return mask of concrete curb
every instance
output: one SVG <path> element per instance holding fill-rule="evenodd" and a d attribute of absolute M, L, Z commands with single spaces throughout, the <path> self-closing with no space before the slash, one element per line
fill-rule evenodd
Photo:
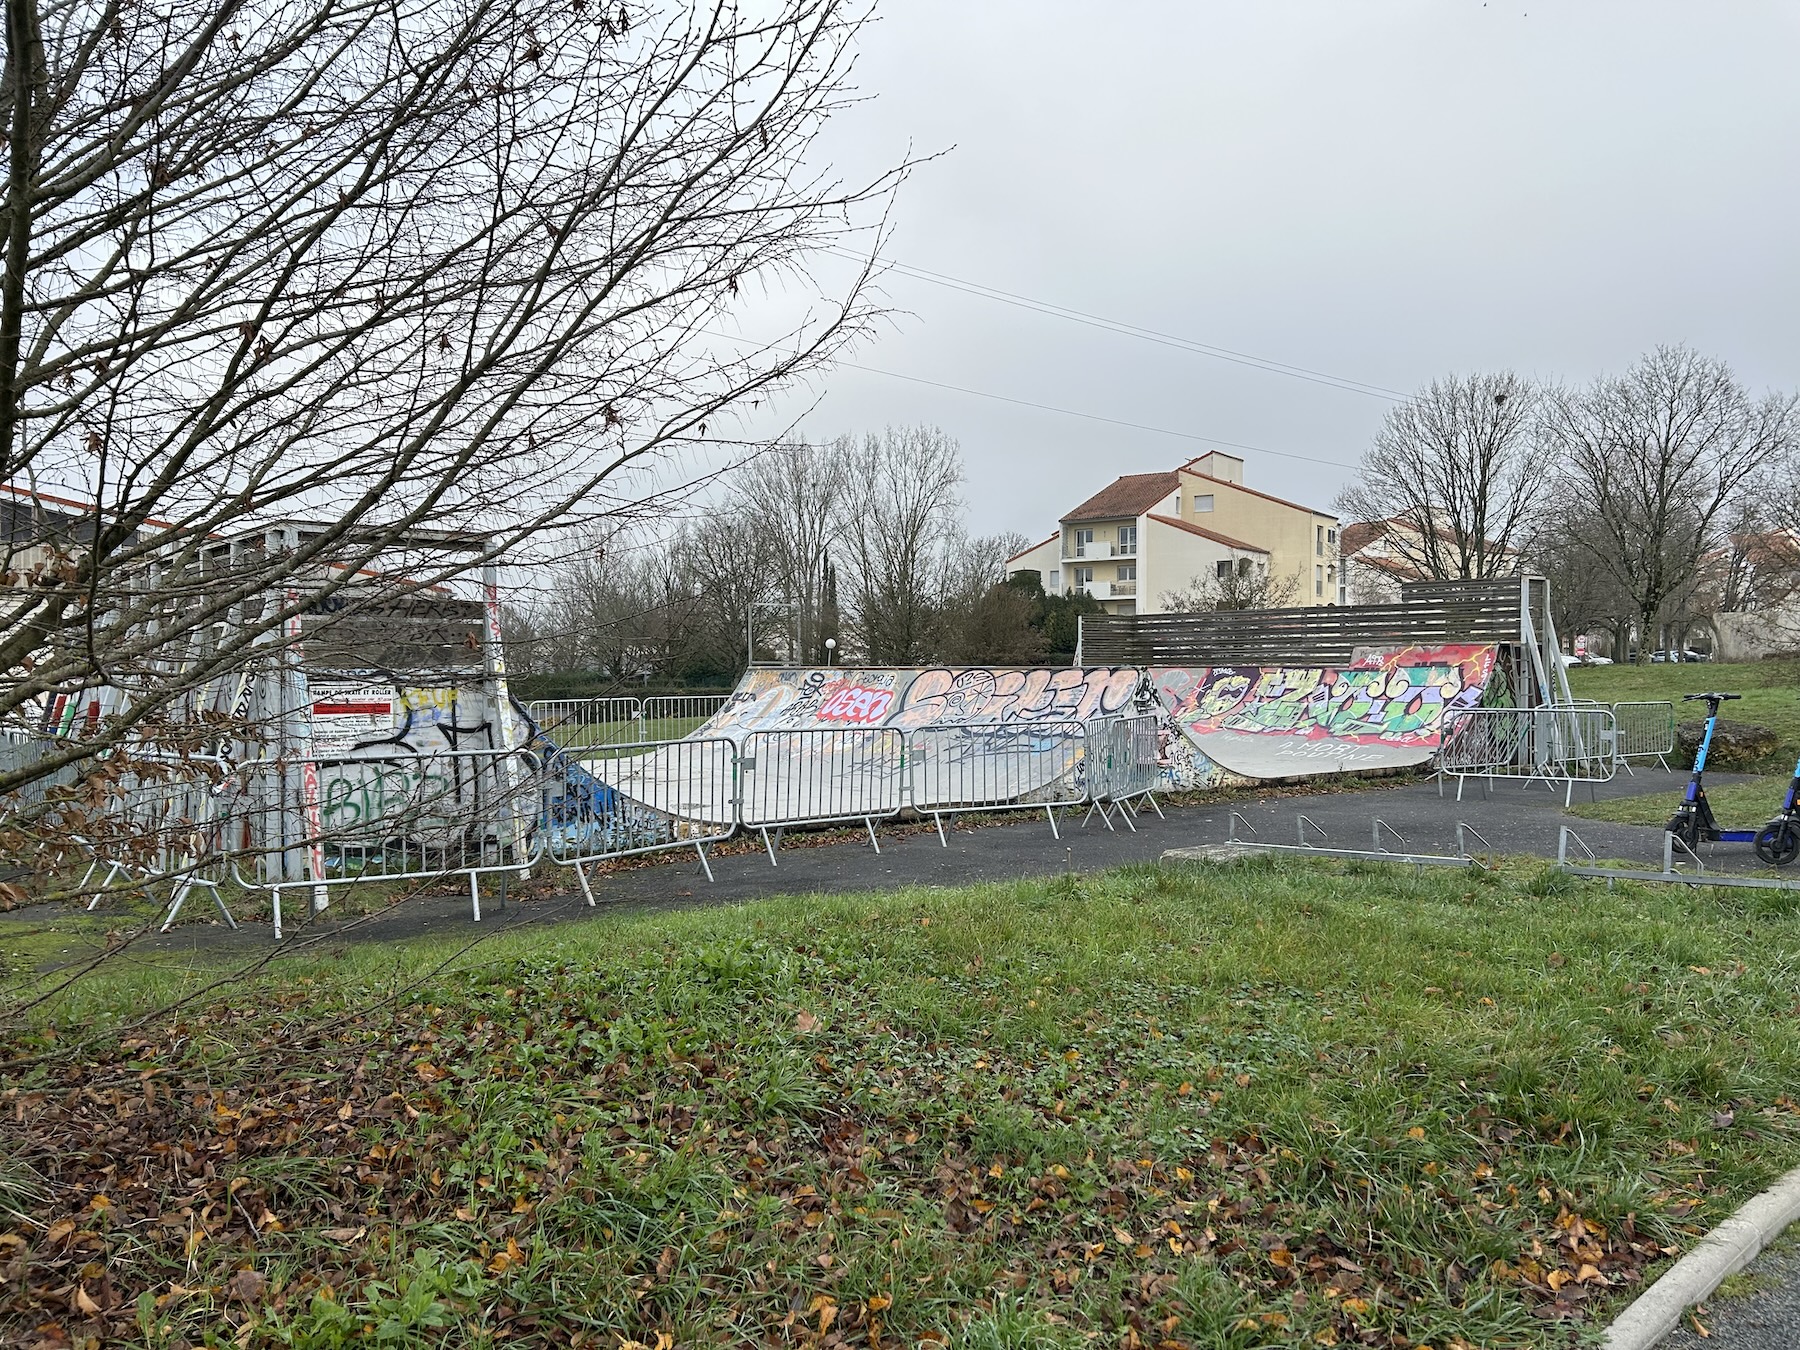
<path fill-rule="evenodd" d="M 1710 1296 L 1725 1278 L 1743 1268 L 1789 1225 L 1800 1219 L 1800 1171 L 1797 1167 L 1723 1221 L 1622 1312 L 1608 1328 L 1604 1350 L 1649 1350 L 1676 1327 L 1684 1310 Z"/>

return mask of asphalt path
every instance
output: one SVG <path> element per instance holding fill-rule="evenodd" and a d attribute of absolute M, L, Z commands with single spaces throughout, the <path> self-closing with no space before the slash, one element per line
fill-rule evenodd
<path fill-rule="evenodd" d="M 1659 1343 L 1659 1350 L 1779 1350 L 1800 1348 L 1800 1242 L 1791 1237 L 1774 1243 L 1726 1287 L 1738 1290 L 1732 1297 L 1716 1297 L 1684 1317 L 1679 1327 Z"/>
<path fill-rule="evenodd" d="M 484 880 L 483 927 L 581 922 L 596 915 L 748 903 L 775 895 L 837 894 L 920 886 L 942 886 L 1099 870 L 1158 859 L 1165 850 L 1222 843 L 1230 832 L 1264 843 L 1297 843 L 1304 815 L 1308 843 L 1335 848 L 1372 848 L 1379 828 L 1382 847 L 1395 852 L 1454 854 L 1459 821 L 1479 834 L 1468 839 L 1475 851 L 1555 857 L 1561 825 L 1570 825 L 1593 854 L 1653 869 L 1661 865 L 1661 830 L 1577 818 L 1564 813 L 1564 794 L 1538 785 L 1470 783 L 1458 803 L 1454 785 L 1425 780 L 1336 792 L 1282 790 L 1220 797 L 1136 814 L 1132 829 L 1116 815 L 1111 829 L 1099 817 L 1060 812 L 1056 835 L 1040 811 L 947 820 L 947 847 L 930 823 L 879 827 L 880 851 L 875 853 L 861 829 L 790 834 L 771 863 L 759 838 L 741 839 L 711 854 L 712 882 L 703 877 L 691 852 L 617 869 L 595 877 L 596 908 L 570 891 L 502 904 L 494 878 Z M 287 935 L 332 941 L 391 941 L 426 934 L 476 934 L 466 894 L 417 897 L 381 916 L 352 920 L 337 907 L 308 920 L 290 892 Z M 146 945 L 154 947 L 252 950 L 271 941 L 267 924 L 246 924 L 234 932 L 216 922 L 186 924 Z M 1602 798 L 1670 790 L 1684 782 L 1683 774 L 1642 769 L 1577 793 Z M 1705 856 L 1709 870 L 1739 871 L 1757 867 L 1749 846 L 1718 845 Z M 28 908 L 4 917 L 11 923 L 51 917 Z M 208 912 L 204 896 L 189 900 L 195 917 Z"/>

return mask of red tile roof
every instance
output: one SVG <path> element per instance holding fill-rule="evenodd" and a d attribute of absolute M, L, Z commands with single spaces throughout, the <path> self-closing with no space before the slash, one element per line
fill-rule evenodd
<path fill-rule="evenodd" d="M 1254 496 L 1318 516 L 1337 519 L 1333 512 L 1316 509 L 1248 487 L 1243 484 L 1204 473 L 1191 467 L 1198 459 L 1184 463 L 1181 471 L 1187 473 L 1191 476 L 1215 483 L 1221 483 Z"/>
<path fill-rule="evenodd" d="M 1175 471 L 1123 476 L 1064 516 L 1064 522 L 1121 518 L 1135 518 L 1145 513 L 1177 489 L 1179 481 Z"/>
<path fill-rule="evenodd" d="M 1233 549 L 1268 555 L 1269 550 L 1250 543 L 1238 540 L 1201 527 L 1180 519 L 1152 513 L 1147 517 L 1153 521 L 1181 529 Z"/>

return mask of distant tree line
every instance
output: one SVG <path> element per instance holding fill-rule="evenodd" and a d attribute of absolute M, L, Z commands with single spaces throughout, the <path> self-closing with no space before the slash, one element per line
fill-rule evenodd
<path fill-rule="evenodd" d="M 1431 579 L 1486 579 L 1526 571 L 1549 578 L 1560 633 L 1607 632 L 1620 657 L 1683 643 L 1690 628 L 1708 626 L 1718 614 L 1772 608 L 1800 596 L 1800 415 L 1793 392 L 1752 393 L 1724 362 L 1682 346 L 1656 347 L 1623 372 L 1578 385 L 1531 381 L 1506 371 L 1437 378 L 1389 413 L 1337 508 L 1346 521 L 1381 524 L 1379 552 L 1396 574 Z"/>
<path fill-rule="evenodd" d="M 801 440 L 773 447 L 721 481 L 710 504 L 670 527 L 635 521 L 591 533 L 577 554 L 547 569 L 507 616 L 508 667 L 525 677 L 578 672 L 594 687 L 635 683 L 722 685 L 736 679 L 753 647 L 757 659 L 795 664 L 1066 663 L 1074 654 L 1079 614 L 1102 609 L 1089 596 L 1046 596 L 1036 572 L 1006 580 L 1004 563 L 1030 542 L 1017 533 L 972 537 L 965 526 L 961 447 L 939 428 L 919 426 L 817 442 Z"/>

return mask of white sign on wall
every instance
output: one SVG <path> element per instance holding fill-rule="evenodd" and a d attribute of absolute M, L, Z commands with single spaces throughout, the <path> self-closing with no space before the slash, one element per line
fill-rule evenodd
<path fill-rule="evenodd" d="M 395 724 L 395 696 L 392 689 L 378 685 L 347 682 L 313 682 L 310 687 L 313 752 L 316 759 L 350 752 L 360 743 L 391 738 Z"/>

